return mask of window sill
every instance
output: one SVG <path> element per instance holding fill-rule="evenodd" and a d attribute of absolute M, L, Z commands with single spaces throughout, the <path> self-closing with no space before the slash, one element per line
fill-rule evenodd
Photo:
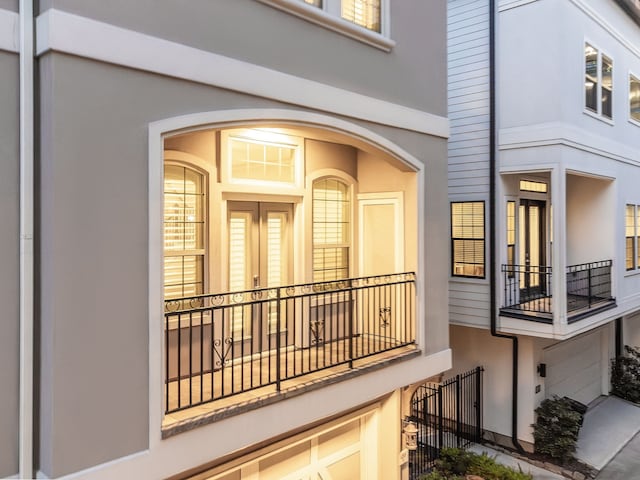
<path fill-rule="evenodd" d="M 583 113 L 610 126 L 614 126 L 615 124 L 616 123 L 612 120 L 614 119 L 609 119 L 599 114 L 587 109 L 583 109 Z"/>
<path fill-rule="evenodd" d="M 349 37 L 389 53 L 395 45 L 394 41 L 382 34 L 367 29 L 330 14 L 316 7 L 307 4 L 298 0 L 258 0 L 260 2 L 299 17 L 318 25 Z"/>
<path fill-rule="evenodd" d="M 640 275 L 640 269 L 638 268 L 630 270 L 625 270 L 624 277 L 631 277 L 635 276 Z"/>
<path fill-rule="evenodd" d="M 633 125 L 637 127 L 640 127 L 640 121 L 636 120 L 632 118 L 629 118 L 628 121 Z"/>

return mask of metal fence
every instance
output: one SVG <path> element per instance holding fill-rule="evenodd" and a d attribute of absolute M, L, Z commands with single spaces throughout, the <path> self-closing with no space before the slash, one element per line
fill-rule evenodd
<path fill-rule="evenodd" d="M 428 384 L 418 387 L 411 400 L 411 414 L 406 420 L 414 422 L 417 427 L 417 449 L 410 452 L 409 464 L 410 478 L 414 480 L 433 468 L 435 462 L 439 457 L 441 450 L 448 447 L 465 448 L 472 443 L 481 443 L 482 437 L 482 366 L 438 384 Z"/>
<path fill-rule="evenodd" d="M 165 412 L 169 413 L 271 385 L 278 391 L 282 388 L 282 382 L 311 373 L 341 365 L 354 366 L 354 361 L 415 343 L 415 273 L 405 273 L 347 279 L 336 281 L 294 285 L 209 295 L 202 295 L 165 301 L 164 337 L 165 347 Z"/>

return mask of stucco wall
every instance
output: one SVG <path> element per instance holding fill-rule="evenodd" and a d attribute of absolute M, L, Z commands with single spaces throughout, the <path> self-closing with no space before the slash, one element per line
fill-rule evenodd
<path fill-rule="evenodd" d="M 181 2 L 158 2 L 154 0 L 117 0 L 106 2 L 99 0 L 42 0 L 40 4 L 40 12 L 52 7 L 130 29 L 288 73 L 441 115 L 446 115 L 446 98 L 442 93 L 446 88 L 446 69 L 438 67 L 444 64 L 446 52 L 446 24 L 442 21 L 445 17 L 446 1 L 426 2 L 419 0 L 390 1 L 391 36 L 397 45 L 388 53 L 253 0 L 190 0 L 187 9 Z M 352 68 L 356 59 L 359 68 Z"/>
<path fill-rule="evenodd" d="M 19 371 L 19 130 L 19 100 L 18 93 L 19 69 L 18 56 L 0 51 L 0 248 L 0 305 L 2 305 L 0 345 L 0 430 L 0 476 L 4 477 L 16 473 L 18 469 Z"/>
<path fill-rule="evenodd" d="M 47 54 L 41 61 L 42 132 L 41 251 L 42 380 L 40 434 L 41 470 L 49 476 L 59 476 L 148 448 L 149 393 L 148 388 L 148 226 L 148 122 L 193 112 L 264 107 L 288 108 L 275 102 L 191 83 L 57 54 Z M 425 350 L 433 354 L 448 347 L 446 288 L 445 275 L 447 264 L 442 253 L 449 243 L 440 233 L 446 229 L 446 150 L 446 140 L 382 126 L 358 122 L 401 146 L 426 164 L 424 197 L 426 220 L 427 238 L 423 269 L 427 274 L 426 285 L 421 285 L 429 331 L 423 331 Z"/>

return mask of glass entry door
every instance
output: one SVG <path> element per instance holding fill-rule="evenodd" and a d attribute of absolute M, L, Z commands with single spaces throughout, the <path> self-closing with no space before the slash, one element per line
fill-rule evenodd
<path fill-rule="evenodd" d="M 292 219 L 293 209 L 291 204 L 281 203 L 251 202 L 229 201 L 228 206 L 228 276 L 230 292 L 270 288 L 290 284 L 292 276 Z M 231 326 L 235 340 L 251 338 L 269 343 L 267 337 L 276 332 L 277 322 L 277 302 L 261 302 L 258 296 L 254 305 L 239 307 L 233 312 Z"/>
<path fill-rule="evenodd" d="M 539 297 L 546 289 L 545 220 L 545 202 L 538 200 L 521 199 L 519 209 L 519 262 L 523 267 L 519 282 L 521 293 L 521 301 L 529 297 Z"/>

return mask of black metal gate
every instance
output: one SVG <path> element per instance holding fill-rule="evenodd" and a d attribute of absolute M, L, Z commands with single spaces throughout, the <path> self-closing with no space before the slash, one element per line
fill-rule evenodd
<path fill-rule="evenodd" d="M 465 448 L 472 443 L 480 443 L 482 439 L 482 366 L 459 375 L 440 384 L 426 384 L 419 387 L 414 393 L 411 400 L 411 414 L 406 420 L 416 423 L 417 430 L 417 449 L 410 452 L 410 478 L 414 480 L 431 469 L 442 448 L 452 447 Z"/>

